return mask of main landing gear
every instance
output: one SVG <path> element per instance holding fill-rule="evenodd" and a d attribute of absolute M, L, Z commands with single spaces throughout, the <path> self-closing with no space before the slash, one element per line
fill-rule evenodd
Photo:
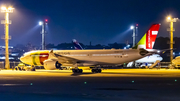
<path fill-rule="evenodd" d="M 102 71 L 100 67 L 93 67 L 91 68 L 90 66 L 92 73 L 101 73 L 101 71 Z M 84 70 L 77 68 L 79 67 L 76 67 L 72 69 L 72 72 L 75 73 L 82 73 L 83 71 Z"/>
<path fill-rule="evenodd" d="M 92 73 L 101 73 L 102 70 L 99 68 L 94 68 L 90 71 L 92 71 Z"/>
<path fill-rule="evenodd" d="M 82 73 L 84 71 L 81 69 L 72 69 L 72 72 L 75 73 Z"/>

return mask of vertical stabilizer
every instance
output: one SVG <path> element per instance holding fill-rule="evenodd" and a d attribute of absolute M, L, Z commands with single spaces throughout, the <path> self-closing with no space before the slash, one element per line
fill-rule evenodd
<path fill-rule="evenodd" d="M 134 49 L 141 48 L 148 49 L 152 49 L 154 45 L 156 39 L 160 26 L 160 24 L 153 24 L 150 28 L 141 39 L 136 45 L 136 46 L 132 48 Z"/>
<path fill-rule="evenodd" d="M 73 39 L 73 43 L 76 50 L 83 50 L 82 46 L 78 43 L 76 39 Z"/>

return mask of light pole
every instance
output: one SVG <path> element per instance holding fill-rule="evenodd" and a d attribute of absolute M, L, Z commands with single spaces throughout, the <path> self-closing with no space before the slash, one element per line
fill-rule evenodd
<path fill-rule="evenodd" d="M 175 31 L 173 27 L 173 22 L 175 22 L 179 19 L 177 18 L 171 18 L 169 15 L 167 18 L 167 22 L 170 22 L 170 29 L 167 29 L 167 31 L 170 31 L 170 62 L 172 62 L 173 58 L 173 31 Z"/>
<path fill-rule="evenodd" d="M 45 22 L 40 21 L 39 24 L 40 25 L 42 26 L 42 32 L 41 30 L 42 38 L 42 50 L 45 50 L 45 25 L 46 25 L 48 20 L 46 19 L 45 18 Z"/>
<path fill-rule="evenodd" d="M 133 36 L 132 34 L 133 40 L 133 46 L 132 47 L 136 46 L 135 45 L 135 36 L 136 38 L 135 31 L 135 27 L 133 26 L 129 27 L 133 30 Z"/>
<path fill-rule="evenodd" d="M 138 31 L 138 24 L 136 24 L 135 35 L 137 41 Z"/>
<path fill-rule="evenodd" d="M 10 38 L 9 37 L 9 24 L 11 24 L 11 21 L 9 19 L 9 13 L 12 13 L 14 8 L 12 7 L 7 7 L 9 8 L 5 7 L 1 7 L 1 12 L 5 13 L 5 20 L 1 21 L 2 24 L 5 24 L 5 37 L 2 39 L 5 39 L 5 68 L 8 69 L 10 68 L 9 61 L 9 55 L 8 46 L 8 42 Z"/>

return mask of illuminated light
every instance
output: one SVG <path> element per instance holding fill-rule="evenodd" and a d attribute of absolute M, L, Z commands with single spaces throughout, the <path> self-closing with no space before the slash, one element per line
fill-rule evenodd
<path fill-rule="evenodd" d="M 171 20 L 171 16 L 169 16 L 168 15 L 167 20 Z"/>
<path fill-rule="evenodd" d="M 2 10 L 6 10 L 6 7 L 1 7 Z"/>
<path fill-rule="evenodd" d="M 48 22 L 48 19 L 45 19 L 46 22 Z"/>
<path fill-rule="evenodd" d="M 160 50 L 158 50 L 157 53 L 160 53 Z"/>
<path fill-rule="evenodd" d="M 40 21 L 39 24 L 40 25 L 42 25 L 44 23 Z"/>
<path fill-rule="evenodd" d="M 84 84 L 87 84 L 87 82 L 84 82 Z"/>
<path fill-rule="evenodd" d="M 131 26 L 130 29 L 134 29 L 134 26 Z"/>
<path fill-rule="evenodd" d="M 1 12 L 12 13 L 14 8 L 12 7 L 8 7 L 7 9 L 4 5 L 2 8 L 1 6 Z"/>
<path fill-rule="evenodd" d="M 134 83 L 134 81 L 131 82 Z"/>
<path fill-rule="evenodd" d="M 138 24 L 135 25 L 138 26 Z"/>
<path fill-rule="evenodd" d="M 8 7 L 8 10 L 12 10 L 13 8 L 12 7 Z"/>
<path fill-rule="evenodd" d="M 177 81 L 175 78 L 175 83 Z"/>
<path fill-rule="evenodd" d="M 30 83 L 30 85 L 33 85 L 33 83 Z"/>

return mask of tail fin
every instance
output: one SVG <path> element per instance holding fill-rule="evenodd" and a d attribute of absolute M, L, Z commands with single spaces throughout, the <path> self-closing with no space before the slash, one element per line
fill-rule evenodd
<path fill-rule="evenodd" d="M 136 46 L 132 48 L 134 49 L 142 48 L 147 49 L 152 49 L 154 45 L 156 38 L 157 35 L 160 27 L 160 24 L 153 24 L 150 28 L 141 39 L 136 45 Z"/>
<path fill-rule="evenodd" d="M 83 50 L 83 49 L 79 43 L 78 43 L 76 39 L 73 39 L 73 43 L 76 50 Z"/>

